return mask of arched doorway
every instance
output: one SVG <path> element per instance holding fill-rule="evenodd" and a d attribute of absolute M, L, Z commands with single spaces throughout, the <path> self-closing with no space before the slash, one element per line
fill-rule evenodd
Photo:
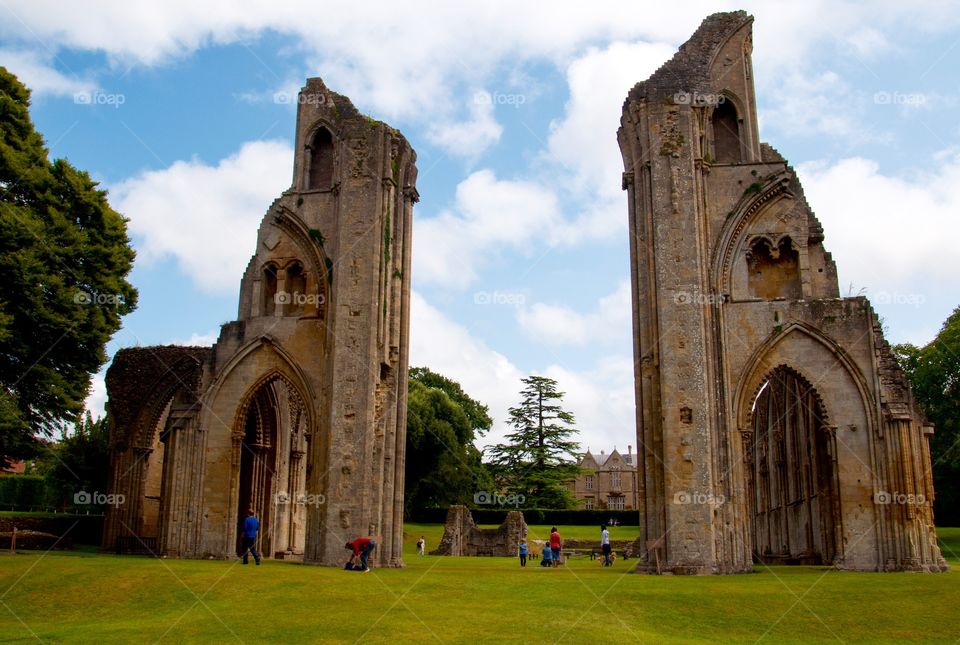
<path fill-rule="evenodd" d="M 831 564 L 837 556 L 840 511 L 836 456 L 836 439 L 822 402 L 815 388 L 801 374 L 786 366 L 778 366 L 766 376 L 752 405 L 751 428 L 745 439 L 753 560 L 769 564 Z"/>
<path fill-rule="evenodd" d="M 240 421 L 241 450 L 238 479 L 236 543 L 238 554 L 240 550 L 242 524 L 248 509 L 252 509 L 261 522 L 257 547 L 264 557 L 302 555 L 305 531 L 305 463 L 307 424 L 303 400 L 297 389 L 278 373 L 258 385 L 248 397 Z"/>

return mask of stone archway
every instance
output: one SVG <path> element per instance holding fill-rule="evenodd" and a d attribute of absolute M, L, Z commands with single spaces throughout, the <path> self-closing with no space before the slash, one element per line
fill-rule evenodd
<path fill-rule="evenodd" d="M 752 402 L 750 430 L 744 433 L 749 527 L 754 560 L 767 564 L 832 564 L 837 557 L 840 514 L 836 437 L 819 394 L 805 378 L 790 367 L 781 364 L 767 374 Z"/>
<path fill-rule="evenodd" d="M 300 392 L 281 374 L 273 374 L 256 385 L 246 399 L 234 432 L 235 441 L 240 443 L 236 504 L 237 516 L 236 537 L 238 553 L 242 526 L 248 508 L 252 508 L 260 521 L 258 548 L 265 557 L 303 556 L 305 530 L 305 462 L 303 457 L 306 452 L 307 426 L 304 402 Z"/>

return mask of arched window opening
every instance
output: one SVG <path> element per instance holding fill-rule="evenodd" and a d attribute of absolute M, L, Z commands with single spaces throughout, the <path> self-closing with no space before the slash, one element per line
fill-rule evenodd
<path fill-rule="evenodd" d="M 303 313 L 306 300 L 306 277 L 302 265 L 296 262 L 287 267 L 286 280 L 286 290 L 288 294 L 287 302 L 285 306 L 284 315 L 299 315 Z"/>
<path fill-rule="evenodd" d="M 802 298 L 799 264 L 799 253 L 794 247 L 790 236 L 785 236 L 774 245 L 768 238 L 758 238 L 752 242 L 746 256 L 748 271 L 748 285 L 751 298 L 771 299 L 782 299 L 797 300 Z"/>
<path fill-rule="evenodd" d="M 714 159 L 716 163 L 741 163 L 741 144 L 739 130 L 739 122 L 736 109 L 731 100 L 727 99 L 717 105 L 712 114 L 712 126 L 714 142 Z"/>
<path fill-rule="evenodd" d="M 334 165 L 334 148 L 332 135 L 328 129 L 321 127 L 317 131 L 308 147 L 309 159 L 309 172 L 308 189 L 328 189 L 332 186 Z"/>
<path fill-rule="evenodd" d="M 275 314 L 277 303 L 277 270 L 276 266 L 272 264 L 268 264 L 263 270 L 262 280 L 263 312 L 265 316 L 271 316 Z"/>
<path fill-rule="evenodd" d="M 148 456 L 147 456 L 143 481 L 143 495 L 140 506 L 139 524 L 136 535 L 142 537 L 159 538 L 161 534 L 164 467 L 166 445 L 163 436 L 172 403 L 172 397 L 164 407 L 151 432 L 152 439 Z"/>

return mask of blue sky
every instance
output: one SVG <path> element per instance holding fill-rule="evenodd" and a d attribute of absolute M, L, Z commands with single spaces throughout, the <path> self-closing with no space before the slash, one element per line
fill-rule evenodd
<path fill-rule="evenodd" d="M 254 247 L 257 225 L 269 203 L 290 184 L 295 110 L 290 100 L 308 76 L 319 76 L 366 113 L 401 129 L 418 151 L 420 205 L 415 210 L 412 359 L 458 380 L 502 422 L 525 374 L 538 373 L 556 378 L 579 422 L 582 443 L 596 451 L 634 443 L 626 207 L 615 135 L 624 94 L 665 62 L 709 12 L 744 8 L 755 16 L 754 63 L 762 137 L 785 155 L 800 174 L 808 200 L 823 224 L 845 294 L 867 293 L 886 324 L 890 342 L 926 343 L 959 301 L 960 165 L 960 5 L 956 2 L 783 2 L 589 3 L 360 3 L 327 11 L 317 3 L 224 3 L 212 11 L 203 2 L 53 4 L 35 1 L 0 2 L 0 62 L 34 90 L 32 116 L 54 155 L 87 170 L 110 191 L 112 205 L 126 215 L 139 257 L 131 279 L 140 291 L 140 308 L 127 318 L 109 348 L 177 342 L 211 343 L 221 324 L 235 318 L 240 275 Z M 95 380 L 89 406 L 103 409 L 102 373 Z"/>

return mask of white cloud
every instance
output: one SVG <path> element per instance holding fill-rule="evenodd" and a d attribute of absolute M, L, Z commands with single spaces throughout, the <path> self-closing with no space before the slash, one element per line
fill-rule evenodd
<path fill-rule="evenodd" d="M 100 369 L 97 373 L 92 375 L 90 391 L 85 402 L 85 408 L 91 414 L 94 419 L 98 419 L 104 415 L 107 396 L 105 381 L 106 372 L 109 367 L 109 363 Z"/>
<path fill-rule="evenodd" d="M 601 448 L 609 452 L 615 446 L 625 454 L 627 445 L 633 445 L 633 452 L 637 451 L 636 434 L 634 376 L 632 359 L 627 356 L 609 356 L 599 360 L 593 368 L 580 372 L 554 365 L 547 368 L 544 375 L 557 380 L 559 390 L 565 393 L 564 402 L 566 408 L 574 414 L 582 450 L 589 448 L 597 454 Z"/>
<path fill-rule="evenodd" d="M 591 369 L 580 372 L 552 365 L 527 373 L 502 354 L 471 335 L 465 327 L 451 320 L 415 291 L 412 295 L 411 330 L 411 365 L 428 367 L 460 383 L 469 395 L 488 406 L 495 423 L 492 431 L 479 442 L 483 445 L 491 445 L 501 441 L 508 430 L 506 422 L 509 407 L 517 405 L 522 386 L 521 378 L 535 373 L 557 379 L 560 390 L 566 393 L 565 407 L 574 413 L 580 434 L 577 439 L 584 446 L 602 447 L 616 444 L 622 449 L 635 438 L 632 360 L 627 356 L 601 357 Z"/>
<path fill-rule="evenodd" d="M 92 1 L 83 3 L 59 3 L 41 0 L 14 0 L 4 5 L 0 37 L 40 52 L 68 49 L 102 52 L 116 65 L 159 65 L 209 46 L 247 41 L 269 31 L 285 35 L 291 48 L 305 53 L 311 73 L 320 73 L 329 83 L 385 118 L 448 116 L 452 105 L 461 104 L 469 88 L 482 86 L 491 73 L 540 59 L 561 66 L 585 46 L 612 41 L 683 42 L 708 13 L 744 7 L 757 16 L 756 36 L 761 76 L 773 78 L 785 69 L 796 69 L 825 41 L 844 42 L 864 58 L 887 47 L 890 35 L 910 30 L 939 33 L 956 25 L 960 17 L 952 3 L 935 0 L 858 2 L 831 0 L 812 0 L 802 3 L 752 0 L 738 3 L 703 0 L 655 7 L 627 0 L 607 4 L 602 12 L 584 2 L 490 0 L 481 9 L 416 0 L 399 4 L 387 0 L 339 5 L 311 2 L 258 3 L 251 1 L 218 3 L 214 10 L 204 3 L 176 0 L 161 3 Z M 287 70 L 270 70 L 277 79 L 288 78 Z"/>
<path fill-rule="evenodd" d="M 55 69 L 48 58 L 45 58 L 36 52 L 7 49 L 1 49 L 0 54 L 0 61 L 9 71 L 17 76 L 21 83 L 31 89 L 33 96 L 51 95 L 56 96 L 73 96 L 79 93 L 90 93 L 96 89 L 96 84 L 88 80 L 64 74 Z"/>
<path fill-rule="evenodd" d="M 769 87 L 766 95 L 771 100 L 766 108 L 759 111 L 761 130 L 766 132 L 768 126 L 780 134 L 793 137 L 823 135 L 847 140 L 855 144 L 891 141 L 891 134 L 868 127 L 875 124 L 864 118 L 867 101 L 874 98 L 855 92 L 837 73 L 826 71 L 813 75 L 807 73 L 794 72 L 780 78 L 774 86 Z"/>
<path fill-rule="evenodd" d="M 634 43 L 614 43 L 605 49 L 591 48 L 583 55 L 572 61 L 565 72 L 570 95 L 563 118 L 551 123 L 548 149 L 549 157 L 572 172 L 576 187 L 581 191 L 595 192 L 605 197 L 618 197 L 620 193 L 620 178 L 623 168 L 615 131 L 620 120 L 623 102 L 633 85 L 649 76 L 661 65 L 673 56 L 674 47 L 662 44 Z"/>
<path fill-rule="evenodd" d="M 129 228 L 134 237 L 139 262 L 149 263 L 161 258 L 172 256 L 184 272 L 200 287 L 209 292 L 229 292 L 238 290 L 240 277 L 255 247 L 258 226 L 268 206 L 282 191 L 289 187 L 293 152 L 287 143 L 278 141 L 258 141 L 243 144 L 237 153 L 211 166 L 198 160 L 178 161 L 163 170 L 147 171 L 111 187 L 111 200 L 115 208 L 130 219 Z"/>
<path fill-rule="evenodd" d="M 517 312 L 517 321 L 530 338 L 550 344 L 572 344 L 577 345 L 609 343 L 618 344 L 622 347 L 629 347 L 632 337 L 631 330 L 631 313 L 632 309 L 629 283 L 623 281 L 613 293 L 600 299 L 597 307 L 594 311 L 584 314 L 563 305 L 535 303 L 528 308 L 522 307 Z"/>
<path fill-rule="evenodd" d="M 212 346 L 218 340 L 220 333 L 220 329 L 213 329 L 205 333 L 200 333 L 194 332 L 188 339 L 182 340 L 177 339 L 170 341 L 170 344 L 192 347 L 207 346 Z"/>
<path fill-rule="evenodd" d="M 921 343 L 929 341 L 939 325 L 960 301 L 960 289 L 954 277 L 960 274 L 960 255 L 956 249 L 956 241 L 960 236 L 960 195 L 955 188 L 960 182 L 960 156 L 955 153 L 941 161 L 937 171 L 901 177 L 884 175 L 876 161 L 860 158 L 845 159 L 834 163 L 807 163 L 798 168 L 807 198 L 823 225 L 826 236 L 825 245 L 836 260 L 843 294 L 851 282 L 857 288 L 864 287 L 879 313 L 894 321 L 905 339 Z M 917 315 L 920 306 L 927 306 L 922 315 Z"/>
<path fill-rule="evenodd" d="M 476 279 L 478 271 L 486 259 L 502 250 L 525 251 L 533 241 L 550 235 L 560 221 L 556 196 L 547 188 L 532 182 L 516 180 L 499 180 L 491 170 L 481 170 L 471 174 L 457 186 L 454 210 L 443 212 L 436 217 L 416 220 L 414 235 L 414 273 L 416 281 L 462 288 Z"/>
<path fill-rule="evenodd" d="M 497 426 L 497 431 L 491 434 L 491 442 L 499 441 L 503 434 L 503 424 L 509 407 L 516 404 L 515 397 L 521 386 L 520 379 L 525 375 L 508 358 L 472 336 L 466 328 L 448 318 L 440 311 L 431 305 L 418 292 L 413 292 L 411 299 L 411 325 L 410 346 L 411 366 L 425 366 L 458 382 L 470 396 L 489 406 L 491 415 Z"/>
<path fill-rule="evenodd" d="M 494 105 L 492 100 L 488 101 L 484 97 L 492 97 L 491 93 L 477 92 L 469 102 L 470 119 L 462 121 L 444 121 L 431 125 L 427 132 L 427 139 L 453 155 L 476 159 L 491 145 L 499 141 L 503 128 L 494 118 Z"/>

